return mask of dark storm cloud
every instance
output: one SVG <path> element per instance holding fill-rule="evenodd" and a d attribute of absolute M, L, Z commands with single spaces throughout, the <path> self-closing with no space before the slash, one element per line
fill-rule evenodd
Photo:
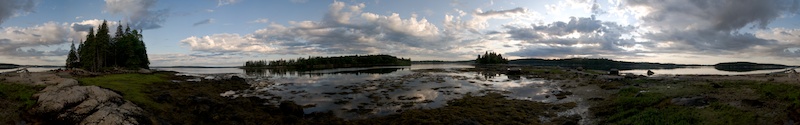
<path fill-rule="evenodd" d="M 632 26 L 624 26 L 611 22 L 606 22 L 589 17 L 585 17 L 579 18 L 575 17 L 571 17 L 569 22 L 563 22 L 559 21 L 548 24 L 539 25 L 531 24 L 532 28 L 508 26 L 503 27 L 507 30 L 503 32 L 511 36 L 507 37 L 514 40 L 519 40 L 527 42 L 529 44 L 522 45 L 519 51 L 509 53 L 509 55 L 527 57 L 564 57 L 574 55 L 597 55 L 601 54 L 618 55 L 634 55 L 635 53 L 624 50 L 622 47 L 631 47 L 638 44 L 649 44 L 647 43 L 638 43 L 629 38 L 623 38 L 621 35 L 631 33 L 636 28 Z M 565 38 L 559 37 L 573 33 L 578 33 L 579 37 L 567 37 Z"/>
<path fill-rule="evenodd" d="M 655 0 L 627 0 L 627 7 L 644 7 L 649 8 L 651 12 L 644 15 L 641 19 L 644 21 L 643 26 L 654 28 L 657 32 L 653 32 L 643 33 L 642 37 L 648 39 L 658 42 L 669 42 L 675 44 L 671 46 L 658 48 L 663 51 L 678 51 L 723 54 L 736 54 L 754 47 L 778 47 L 777 41 L 757 37 L 751 33 L 739 32 L 744 28 L 754 28 L 765 29 L 774 20 L 780 17 L 784 14 L 793 14 L 798 12 L 798 0 L 683 0 L 673 0 L 669 1 Z"/>
<path fill-rule="evenodd" d="M 521 40 L 530 40 L 539 39 L 543 37 L 534 29 L 532 28 L 525 28 L 509 26 L 505 26 L 505 28 L 508 30 L 504 33 L 510 34 L 512 39 Z M 501 32 L 494 31 L 487 34 L 496 34 Z"/>
<path fill-rule="evenodd" d="M 570 22 L 563 22 L 559 21 L 547 25 L 535 26 L 534 29 L 541 32 L 552 35 L 556 35 L 560 36 L 569 34 L 573 32 L 587 33 L 600 32 L 602 27 L 602 22 L 599 20 L 595 20 L 594 16 L 590 17 L 583 17 L 579 18 L 575 17 L 570 17 Z"/>
<path fill-rule="evenodd" d="M 72 29 L 75 31 L 79 32 L 84 31 L 82 32 L 87 32 L 94 27 L 92 24 L 79 24 L 75 23 L 77 24 L 72 24 Z"/>
<path fill-rule="evenodd" d="M 760 28 L 765 28 L 770 22 L 779 17 L 785 12 L 795 13 L 798 9 L 798 0 L 678 0 L 674 1 L 652 0 L 627 0 L 628 6 L 645 6 L 653 9 L 653 12 L 644 17 L 644 21 L 652 23 L 674 23 L 672 22 L 688 19 L 706 21 L 709 29 L 720 31 L 730 31 L 737 30 L 750 24 Z"/>
<path fill-rule="evenodd" d="M 36 0 L 4 0 L 0 1 L 0 24 L 7 20 L 19 12 L 22 13 L 33 12 L 33 10 L 37 3 Z"/>
<path fill-rule="evenodd" d="M 682 31 L 668 30 L 670 31 L 659 33 L 649 33 L 642 35 L 645 37 L 657 41 L 676 41 L 689 46 L 681 46 L 666 48 L 669 49 L 701 52 L 714 52 L 716 53 L 730 51 L 738 51 L 756 46 L 767 46 L 774 45 L 777 41 L 759 38 L 752 34 L 748 33 L 733 33 L 714 31 L 704 30 Z"/>

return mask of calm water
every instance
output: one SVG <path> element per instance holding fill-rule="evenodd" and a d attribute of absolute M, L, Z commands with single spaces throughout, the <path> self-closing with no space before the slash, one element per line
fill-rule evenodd
<path fill-rule="evenodd" d="M 47 67 L 49 68 L 35 67 L 30 67 L 32 68 L 28 68 L 26 69 L 30 72 L 40 72 L 54 70 L 55 70 L 60 68 L 55 68 Z M 0 73 L 14 71 L 21 69 L 22 68 L 16 68 L 12 69 L 0 69 Z"/>
<path fill-rule="evenodd" d="M 233 73 L 244 74 L 244 70 L 237 68 L 154 68 L 152 69 L 159 70 L 174 71 L 183 73 L 202 74 L 216 74 Z"/>

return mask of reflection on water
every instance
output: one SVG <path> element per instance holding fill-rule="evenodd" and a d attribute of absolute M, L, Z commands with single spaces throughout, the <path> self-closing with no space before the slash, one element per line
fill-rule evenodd
<path fill-rule="evenodd" d="M 752 74 L 756 74 L 769 73 L 778 72 L 786 70 L 786 69 L 761 70 L 750 71 L 744 72 L 740 72 L 724 71 L 716 69 L 712 66 L 700 66 L 698 67 L 681 68 L 673 69 L 651 69 L 656 75 L 660 74 L 683 75 L 693 74 L 702 75 L 735 75 Z M 637 70 L 624 70 L 620 72 L 623 73 L 631 73 L 635 74 L 646 75 L 647 70 L 645 69 L 639 69 Z"/>
<path fill-rule="evenodd" d="M 383 67 L 361 68 L 350 68 L 330 69 L 326 70 L 306 71 L 301 71 L 286 69 L 243 69 L 246 75 L 252 76 L 273 77 L 292 77 L 304 75 L 316 76 L 320 76 L 328 74 L 353 74 L 357 75 L 364 74 L 388 74 L 400 70 L 406 70 L 410 68 L 407 66 L 391 66 L 387 67 Z"/>
<path fill-rule="evenodd" d="M 423 108 L 436 108 L 444 106 L 448 100 L 457 99 L 468 93 L 480 95 L 490 92 L 502 92 L 511 98 L 545 102 L 552 102 L 558 100 L 553 96 L 554 92 L 560 91 L 560 87 L 543 79 L 527 78 L 516 75 L 493 74 L 478 72 L 456 72 L 457 68 L 473 68 L 469 65 L 415 65 L 408 67 L 385 67 L 371 68 L 339 69 L 335 71 L 300 72 L 277 70 L 246 71 L 249 77 L 267 77 L 261 81 L 254 81 L 254 90 L 245 90 L 237 91 L 235 96 L 255 96 L 267 99 L 274 104 L 284 101 L 293 101 L 300 105 L 305 105 L 305 113 L 318 112 L 326 112 L 330 111 L 343 118 L 354 119 L 386 115 L 401 112 L 405 110 Z M 440 68 L 446 69 L 435 72 L 412 71 L 412 69 L 433 69 Z"/>
<path fill-rule="evenodd" d="M 236 68 L 152 68 L 156 70 L 172 71 L 184 73 L 201 74 L 224 74 L 229 73 L 244 74 L 244 72 L 242 69 Z"/>

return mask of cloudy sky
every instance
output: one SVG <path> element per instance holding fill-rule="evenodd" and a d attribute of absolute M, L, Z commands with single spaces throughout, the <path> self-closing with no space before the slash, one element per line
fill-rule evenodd
<path fill-rule="evenodd" d="M 73 41 L 78 45 L 90 28 L 94 28 L 107 19 L 114 30 L 120 23 L 142 31 L 152 66 L 196 65 L 201 66 L 237 66 L 247 60 L 280 59 L 314 56 L 331 56 L 361 54 L 388 54 L 415 60 L 469 60 L 486 51 L 494 51 L 512 59 L 527 58 L 570 58 L 574 57 L 607 58 L 626 61 L 695 64 L 714 64 L 720 62 L 743 61 L 800 65 L 800 4 L 798 0 L 555 0 L 477 0 L 473 1 L 461 0 L 364 0 L 325 1 L 321 0 L 199 0 L 193 1 L 154 0 L 0 0 L 0 63 L 43 65 L 62 65 Z"/>

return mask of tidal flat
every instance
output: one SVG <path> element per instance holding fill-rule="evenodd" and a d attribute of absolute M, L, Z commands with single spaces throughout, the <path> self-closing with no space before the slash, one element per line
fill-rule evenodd
<path fill-rule="evenodd" d="M 796 75 L 781 73 L 738 75 L 658 75 L 649 77 L 640 75 L 607 75 L 606 71 L 573 69 L 554 67 L 489 65 L 468 67 L 433 67 L 404 69 L 399 73 L 362 73 L 355 77 L 347 72 L 340 74 L 284 76 L 257 76 L 237 74 L 189 74 L 166 71 L 147 73 L 106 74 L 95 76 L 66 71 L 54 71 L 35 73 L 25 76 L 13 73 L 0 75 L 4 85 L 22 92 L 42 90 L 42 86 L 57 86 L 60 82 L 47 82 L 56 77 L 67 79 L 76 79 L 80 86 L 95 86 L 112 91 L 141 108 L 143 112 L 133 118 L 140 124 L 733 124 L 776 124 L 793 123 L 800 120 L 800 93 Z M 4 113 L 4 123 L 47 123 L 70 122 L 77 125 L 83 118 L 65 119 L 35 112 L 44 102 L 29 103 L 33 100 L 42 100 L 28 94 L 15 94 L 20 96 L 3 98 L 14 104 L 13 113 Z M 509 73 L 508 68 L 521 68 L 520 72 Z M 64 113 L 72 110 L 62 110 L 54 113 Z M 345 80 L 331 78 L 345 76 Z M 65 109 L 77 105 L 64 105 Z"/>

